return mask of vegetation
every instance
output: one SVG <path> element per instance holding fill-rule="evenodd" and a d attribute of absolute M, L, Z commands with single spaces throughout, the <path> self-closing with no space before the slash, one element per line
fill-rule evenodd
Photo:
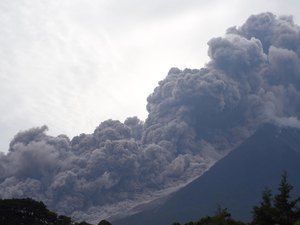
<path fill-rule="evenodd" d="M 296 206 L 300 201 L 300 197 L 292 200 L 290 195 L 293 188 L 294 187 L 287 182 L 287 175 L 288 174 L 284 173 L 278 188 L 279 193 L 274 197 L 272 197 L 272 192 L 268 189 L 265 190 L 262 195 L 262 200 L 259 206 L 255 206 L 253 209 L 253 221 L 250 225 L 270 225 L 274 224 L 283 225 L 294 225 L 300 222 L 300 209 Z"/>
<path fill-rule="evenodd" d="M 111 223 L 105 220 L 103 220 L 99 222 L 98 225 L 111 225 Z"/>
<path fill-rule="evenodd" d="M 58 215 L 54 212 L 48 210 L 44 203 L 36 201 L 27 197 L 26 199 L 10 199 L 0 200 L 0 224 L 3 225 L 63 225 L 92 225 L 86 222 L 80 222 L 80 223 L 72 221 L 71 218 L 63 215 Z M 104 220 L 105 221 L 100 221 L 99 225 L 110 225 L 110 223 Z"/>
<path fill-rule="evenodd" d="M 251 223 L 245 223 L 232 219 L 230 214 L 227 209 L 218 208 L 218 209 L 215 215 L 211 217 L 209 216 L 202 218 L 198 221 L 185 223 L 185 225 L 250 225 L 300 225 L 300 209 L 297 204 L 300 202 L 300 197 L 291 200 L 291 193 L 293 186 L 288 183 L 287 178 L 287 174 L 283 173 L 278 189 L 278 194 L 273 197 L 271 190 L 269 189 L 264 190 L 262 194 L 262 198 L 261 202 L 259 206 L 254 206 L 252 212 L 253 218 Z M 180 225 L 180 223 L 173 223 L 173 225 Z"/>
<path fill-rule="evenodd" d="M 213 217 L 208 216 L 200 219 L 199 221 L 195 222 L 191 222 L 184 224 L 187 225 L 243 225 L 245 224 L 239 221 L 236 221 L 231 218 L 231 215 L 225 207 L 225 209 L 219 208 L 218 209 L 216 213 Z M 177 225 L 180 225 L 178 222 Z"/>
<path fill-rule="evenodd" d="M 219 206 L 214 216 L 207 216 L 202 218 L 198 221 L 185 223 L 185 225 L 263 225 L 300 225 L 300 208 L 297 206 L 300 201 L 300 197 L 293 199 L 291 196 L 291 191 L 293 190 L 293 186 L 288 183 L 286 172 L 282 176 L 278 189 L 278 194 L 274 196 L 273 195 L 270 189 L 263 190 L 262 199 L 259 206 L 254 206 L 252 211 L 253 217 L 252 222 L 247 224 L 233 219 L 227 209 L 220 208 Z M 3 225 L 77 225 L 92 225 L 86 222 L 75 222 L 69 217 L 61 215 L 57 215 L 55 212 L 49 211 L 43 203 L 27 198 L 25 199 L 12 199 L 0 200 L 0 224 Z M 97 225 L 111 225 L 111 223 L 105 220 L 101 220 Z M 181 225 L 177 222 L 171 225 Z"/>

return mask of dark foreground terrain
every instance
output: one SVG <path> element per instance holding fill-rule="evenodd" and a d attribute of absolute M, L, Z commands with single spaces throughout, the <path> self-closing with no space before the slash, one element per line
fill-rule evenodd
<path fill-rule="evenodd" d="M 62 215 L 58 215 L 58 214 L 47 209 L 46 205 L 42 202 L 39 202 L 29 198 L 24 199 L 10 199 L 0 200 L 0 224 L 3 225 L 92 225 L 86 222 L 75 222 L 69 217 Z M 103 220 L 97 225 L 111 225 L 107 221 Z"/>
<path fill-rule="evenodd" d="M 232 218 L 230 213 L 227 208 L 223 208 L 218 206 L 213 216 L 205 216 L 195 222 L 188 222 L 184 225 L 300 225 L 300 209 L 299 207 L 300 197 L 294 198 L 292 195 L 293 186 L 288 181 L 287 173 L 284 172 L 278 187 L 277 195 L 273 195 L 272 191 L 267 188 L 263 191 L 261 200 L 259 205 L 252 207 L 252 221 L 248 223 L 241 222 Z M 69 217 L 61 215 L 57 215 L 57 213 L 48 210 L 46 206 L 41 202 L 40 202 L 28 198 L 24 199 L 12 199 L 0 200 L 0 224 L 3 225 L 92 225 L 86 222 L 75 222 Z M 98 225 L 111 225 L 108 221 L 103 220 L 98 223 Z M 172 225 L 181 225 L 179 222 L 173 222 Z M 186 208 L 183 204 L 181 208 Z M 141 220 L 140 224 L 144 224 Z M 171 225 L 170 223 L 165 225 Z M 158 224 L 154 222 L 153 224 Z"/>

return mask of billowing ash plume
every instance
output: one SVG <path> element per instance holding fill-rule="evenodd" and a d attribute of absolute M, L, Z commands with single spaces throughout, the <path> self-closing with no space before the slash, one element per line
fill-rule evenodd
<path fill-rule="evenodd" d="M 135 117 L 129 118 L 123 123 L 111 119 L 100 124 L 92 134 L 82 134 L 70 140 L 66 135 L 52 137 L 45 134 L 47 127 L 34 128 L 17 134 L 12 141 L 7 155 L 0 155 L 0 198 L 29 197 L 44 201 L 51 208 L 76 217 L 87 218 L 91 215 L 96 215 L 102 218 L 113 215 L 118 210 L 130 207 L 145 199 L 149 199 L 152 193 L 181 185 L 200 175 L 219 158 L 223 156 L 252 134 L 259 125 L 266 122 L 284 126 L 300 127 L 300 47 L 300 27 L 294 24 L 292 17 L 277 17 L 270 13 L 263 13 L 249 18 L 242 26 L 229 28 L 225 36 L 210 40 L 208 53 L 211 59 L 204 69 L 197 70 L 172 68 L 167 76 L 148 98 L 147 108 L 149 115 L 145 123 Z"/>

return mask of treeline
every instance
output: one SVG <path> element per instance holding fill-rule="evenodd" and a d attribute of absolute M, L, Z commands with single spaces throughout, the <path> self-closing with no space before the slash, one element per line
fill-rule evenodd
<path fill-rule="evenodd" d="M 252 213 L 253 217 L 251 222 L 247 223 L 233 219 L 227 209 L 218 208 L 214 216 L 207 216 L 202 218 L 198 221 L 185 223 L 184 225 L 300 225 L 300 208 L 297 206 L 300 201 L 300 197 L 296 198 L 292 198 L 291 193 L 293 186 L 287 182 L 287 175 L 285 172 L 282 176 L 278 189 L 278 194 L 273 196 L 271 190 L 267 189 L 263 191 L 261 201 L 259 205 L 253 207 Z M 0 199 L 0 224 L 3 225 L 93 225 L 84 221 L 82 222 L 75 222 L 69 217 L 62 215 L 60 215 L 47 209 L 47 208 L 43 202 L 39 202 L 29 198 L 24 199 Z M 101 220 L 97 225 L 111 225 L 111 223 L 105 220 Z M 179 225 L 181 224 L 176 222 L 171 225 Z"/>
<path fill-rule="evenodd" d="M 74 222 L 70 217 L 62 215 L 58 215 L 58 214 L 47 209 L 46 205 L 42 202 L 39 202 L 29 198 L 24 199 L 6 199 L 0 200 L 0 224 L 3 225 L 93 225 L 84 221 L 82 222 Z M 98 225 L 112 225 L 108 221 L 103 220 L 98 223 Z"/>
<path fill-rule="evenodd" d="M 231 216 L 227 209 L 218 208 L 214 216 L 209 216 L 201 218 L 199 221 L 186 223 L 183 225 L 300 225 L 300 209 L 298 205 L 300 201 L 300 197 L 296 198 L 292 198 L 291 193 L 293 189 L 292 185 L 288 183 L 287 178 L 287 174 L 283 173 L 278 189 L 278 194 L 273 197 L 272 191 L 268 188 L 263 191 L 262 196 L 261 202 L 258 206 L 254 206 L 252 212 L 252 222 L 247 223 L 240 221 L 234 220 Z M 172 225 L 179 225 L 181 224 L 176 222 Z"/>

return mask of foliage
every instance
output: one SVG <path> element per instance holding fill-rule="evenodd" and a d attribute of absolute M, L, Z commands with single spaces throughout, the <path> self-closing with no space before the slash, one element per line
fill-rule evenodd
<path fill-rule="evenodd" d="M 263 192 L 262 197 L 262 201 L 259 206 L 255 206 L 253 209 L 253 218 L 252 225 L 276 225 L 274 224 L 283 225 L 294 225 L 300 218 L 300 211 L 297 205 L 299 201 L 300 203 L 300 198 L 292 199 L 290 195 L 293 188 L 293 186 L 289 184 L 287 180 L 287 175 L 285 171 L 282 176 L 281 181 L 278 188 L 279 193 L 273 197 L 271 191 L 268 189 Z"/>
<path fill-rule="evenodd" d="M 224 209 L 223 209 L 219 207 L 215 215 L 216 216 L 210 217 L 208 216 L 201 219 L 197 222 L 193 224 L 195 225 L 244 225 L 244 223 L 235 220 L 231 218 L 231 215 L 226 208 Z"/>
<path fill-rule="evenodd" d="M 288 173 L 284 172 L 281 179 L 278 189 L 278 194 L 273 197 L 271 190 L 267 188 L 263 191 L 262 195 L 262 199 L 259 206 L 254 206 L 252 211 L 253 217 L 252 222 L 248 225 L 300 225 L 300 210 L 297 205 L 300 201 L 300 197 L 291 200 L 291 191 L 293 190 L 293 186 L 287 182 L 287 174 Z M 196 222 L 190 222 L 184 224 L 186 225 L 245 225 L 245 223 L 232 219 L 230 214 L 227 209 L 223 209 L 219 207 L 215 215 L 211 217 L 212 216 L 207 216 L 202 218 Z M 178 223 L 174 223 L 171 225 L 181 225 Z"/>
<path fill-rule="evenodd" d="M 274 223 L 273 219 L 274 209 L 272 205 L 272 195 L 271 190 L 267 188 L 263 193 L 262 196 L 262 201 L 260 204 L 260 206 L 254 206 L 253 211 L 253 220 L 252 224 L 269 225 Z"/>
<path fill-rule="evenodd" d="M 291 197 L 291 191 L 293 190 L 293 186 L 287 182 L 287 174 L 283 173 L 278 189 L 278 194 L 274 196 L 269 188 L 265 189 L 262 194 L 262 199 L 259 206 L 254 206 L 252 211 L 253 219 L 249 225 L 300 225 L 300 211 L 298 204 L 300 201 L 300 197 L 293 199 Z M 44 203 L 36 201 L 27 197 L 26 199 L 12 199 L 0 200 L 0 224 L 3 225 L 60 225 L 92 225 L 86 222 L 82 222 L 78 223 L 71 220 L 71 218 L 63 215 L 58 215 L 54 212 L 48 210 Z M 218 208 L 214 216 L 207 216 L 202 218 L 198 221 L 185 223 L 185 225 L 245 225 L 245 223 L 233 219 L 227 209 L 219 207 Z M 111 223 L 105 220 L 101 220 L 97 225 L 112 225 Z M 179 225 L 181 224 L 175 221 L 172 225 Z"/>
<path fill-rule="evenodd" d="M 77 223 L 71 220 L 71 218 L 63 215 L 58 215 L 54 212 L 48 210 L 44 203 L 36 201 L 27 197 L 26 199 L 8 199 L 0 200 L 0 224 L 3 225 L 62 225 L 92 225 L 85 222 Z"/>
<path fill-rule="evenodd" d="M 105 220 L 101 220 L 98 224 L 99 225 L 111 225 L 111 223 Z"/>
<path fill-rule="evenodd" d="M 219 206 L 214 216 L 207 216 L 200 219 L 199 221 L 195 222 L 190 221 L 192 222 L 185 223 L 185 225 L 245 225 L 245 224 L 239 221 L 237 221 L 231 218 L 231 215 L 226 208 L 224 209 L 220 207 Z M 181 225 L 178 223 L 173 223 L 173 225 Z"/>

